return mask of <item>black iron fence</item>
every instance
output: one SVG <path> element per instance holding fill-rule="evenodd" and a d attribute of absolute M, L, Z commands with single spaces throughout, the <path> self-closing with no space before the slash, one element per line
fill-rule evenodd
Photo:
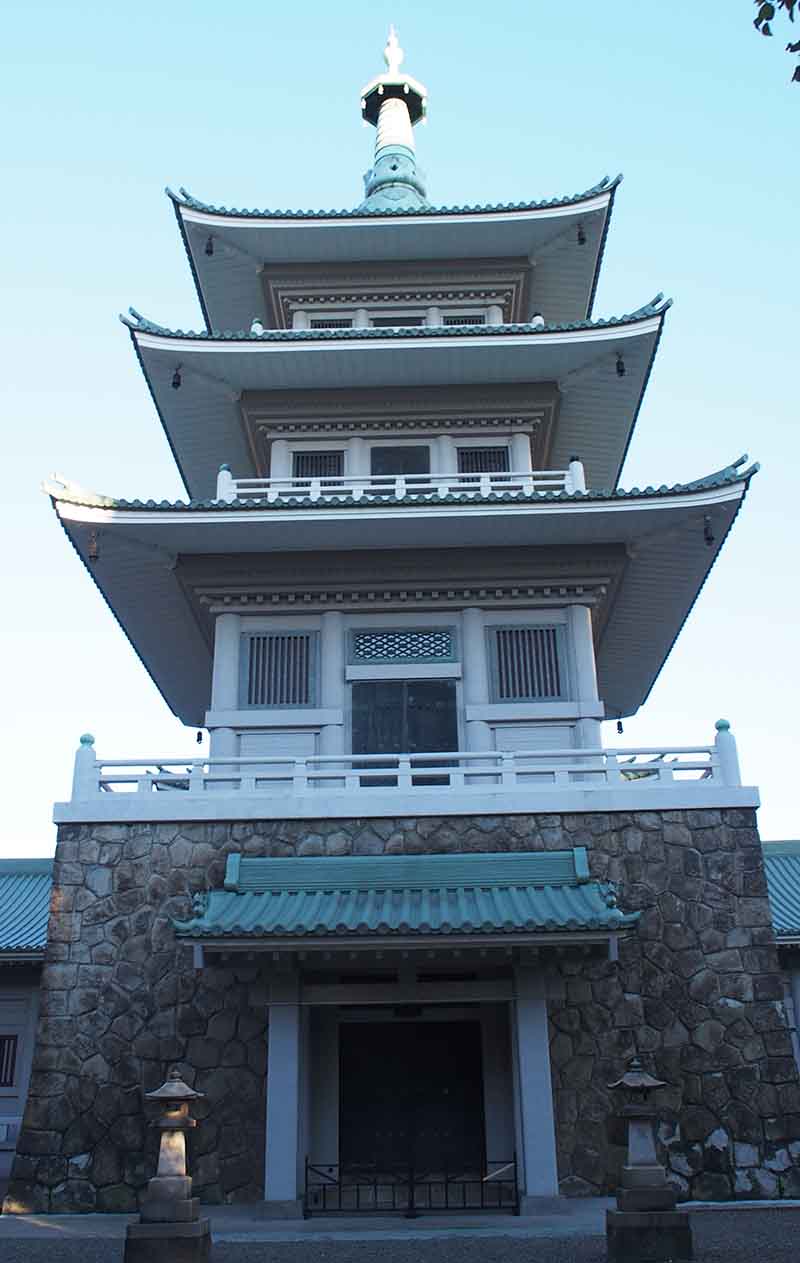
<path fill-rule="evenodd" d="M 342 1167 L 337 1164 L 316 1164 L 306 1158 L 303 1208 L 304 1216 L 333 1214 L 400 1213 L 412 1218 L 422 1213 L 445 1211 L 494 1211 L 519 1214 L 519 1194 L 515 1159 L 503 1162 L 489 1162 L 482 1171 L 458 1169 L 429 1171 L 407 1166 L 380 1169 L 367 1165 Z"/>

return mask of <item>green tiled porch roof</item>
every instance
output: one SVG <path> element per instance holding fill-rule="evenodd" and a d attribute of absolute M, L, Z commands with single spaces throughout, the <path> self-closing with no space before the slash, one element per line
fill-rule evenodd
<path fill-rule="evenodd" d="M 585 849 L 558 852 L 444 856 L 352 857 L 321 859 L 250 859 L 237 854 L 228 856 L 224 891 L 210 891 L 204 910 L 190 920 L 174 922 L 178 935 L 197 939 L 374 937 L 487 936 L 576 932 L 614 932 L 636 924 L 639 915 L 620 912 L 612 886 L 590 880 Z"/>
<path fill-rule="evenodd" d="M 0 963 L 6 955 L 43 955 L 46 944 L 53 865 L 51 860 L 10 859 L 0 861 Z"/>
<path fill-rule="evenodd" d="M 774 930 L 777 941 L 789 939 L 800 942 L 800 840 L 775 843 L 763 843 L 766 876 Z"/>
<path fill-rule="evenodd" d="M 167 186 L 165 192 L 175 205 L 210 214 L 247 219 L 257 218 L 270 219 L 347 219 L 368 216 L 379 218 L 402 218 L 426 216 L 444 216 L 508 212 L 519 212 L 567 206 L 591 199 L 601 193 L 611 191 L 622 181 L 620 174 L 613 178 L 605 177 L 597 184 L 584 192 L 536 201 L 496 204 L 482 204 L 458 206 L 382 209 L 376 210 L 366 207 L 349 209 L 303 210 L 238 209 L 208 204 L 194 197 L 183 187 L 176 193 Z"/>

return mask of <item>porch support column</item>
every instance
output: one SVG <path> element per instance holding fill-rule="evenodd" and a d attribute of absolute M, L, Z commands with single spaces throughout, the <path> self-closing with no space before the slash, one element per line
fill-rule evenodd
<path fill-rule="evenodd" d="M 516 998 L 513 1005 L 513 1029 L 518 1124 L 520 1135 L 520 1192 L 523 1197 L 550 1198 L 558 1196 L 555 1125 L 552 1096 L 547 1010 L 544 975 L 536 967 L 518 966 L 514 969 Z"/>
<path fill-rule="evenodd" d="M 291 455 L 288 440 L 277 439 L 272 442 L 270 456 L 270 478 L 276 478 L 287 479 L 291 477 Z"/>
<path fill-rule="evenodd" d="M 465 608 L 462 613 L 463 663 L 463 688 L 466 707 L 487 705 L 489 701 L 489 687 L 486 644 L 483 611 L 478 608 Z M 492 748 L 492 733 L 488 723 L 482 720 L 468 720 L 466 724 L 467 750 L 488 750 Z"/>
<path fill-rule="evenodd" d="M 343 615 L 338 611 L 327 611 L 322 614 L 320 645 L 321 703 L 324 708 L 339 710 L 343 714 L 345 703 L 345 639 Z M 326 755 L 344 753 L 344 723 L 323 725 L 320 734 L 320 753 Z"/>
<path fill-rule="evenodd" d="M 284 979 L 273 979 L 270 988 L 266 1098 L 266 1141 L 265 1200 L 277 1214 L 299 1215 L 298 1188 L 301 1037 L 299 983 L 296 976 L 288 976 Z"/>
<path fill-rule="evenodd" d="M 596 705 L 599 701 L 595 659 L 591 610 L 589 606 L 581 604 L 569 605 L 567 613 L 576 671 L 577 699 L 582 710 L 585 704 Z M 585 747 L 597 747 L 602 745 L 601 724 L 599 719 L 583 717 L 579 721 L 578 728 L 580 744 Z"/>

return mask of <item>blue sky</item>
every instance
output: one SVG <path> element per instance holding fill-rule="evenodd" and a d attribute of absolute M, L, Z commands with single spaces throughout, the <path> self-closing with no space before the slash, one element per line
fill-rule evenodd
<path fill-rule="evenodd" d="M 712 740 L 714 719 L 728 717 L 737 735 L 745 781 L 761 785 L 763 837 L 800 837 L 796 794 L 798 471 L 797 289 L 800 176 L 796 159 L 800 88 L 790 86 L 783 28 L 768 42 L 753 32 L 750 3 L 698 6 L 689 0 L 622 6 L 579 0 L 565 6 L 534 0 L 365 3 L 160 3 L 67 5 L 33 1 L 4 15 L 5 66 L 0 84 L 6 189 L 0 205 L 6 454 L 3 499 L 4 683 L 2 854 L 52 852 L 51 802 L 68 796 L 76 738 L 90 729 L 105 756 L 192 754 L 194 738 L 170 714 L 69 547 L 38 484 L 54 469 L 97 491 L 142 498 L 179 497 L 182 489 L 126 334 L 115 317 L 130 305 L 175 328 L 202 327 L 190 273 L 163 185 L 185 186 L 202 199 L 231 206 L 340 207 L 357 203 L 373 140 L 359 122 L 359 89 L 379 68 L 388 22 L 398 25 L 408 70 L 430 88 L 429 125 L 416 134 L 432 200 L 445 204 L 539 198 L 586 189 L 605 175 L 623 171 L 595 309 L 597 316 L 628 312 L 662 289 L 675 300 L 622 480 L 624 486 L 685 480 L 718 468 L 746 451 L 763 466 L 717 566 L 645 708 L 625 725 L 625 744 L 686 744 Z"/>

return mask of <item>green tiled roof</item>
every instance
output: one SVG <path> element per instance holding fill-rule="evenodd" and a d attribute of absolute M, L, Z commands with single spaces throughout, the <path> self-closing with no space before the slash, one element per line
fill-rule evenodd
<path fill-rule="evenodd" d="M 228 857 L 224 891 L 210 891 L 204 909 L 189 921 L 175 922 L 178 935 L 193 938 L 298 938 L 345 936 L 405 937 L 621 930 L 636 923 L 638 915 L 621 913 L 612 886 L 589 880 L 587 857 L 583 847 L 564 852 L 444 856 L 352 857 L 321 859 L 249 859 L 236 854 Z"/>
<path fill-rule="evenodd" d="M 341 219 L 370 217 L 379 218 L 402 218 L 426 216 L 444 216 L 523 211 L 561 207 L 586 201 L 599 194 L 613 190 L 622 180 L 621 174 L 612 179 L 605 177 L 596 185 L 581 193 L 537 201 L 497 204 L 469 205 L 463 206 L 406 208 L 373 210 L 369 208 L 318 210 L 276 210 L 227 208 L 206 203 L 195 198 L 182 187 L 176 195 L 168 186 L 165 191 L 174 204 L 205 213 L 231 217 L 269 219 Z"/>
<path fill-rule="evenodd" d="M 4 953 L 43 953 L 46 943 L 52 875 L 52 860 L 0 860 L 0 961 Z"/>
<path fill-rule="evenodd" d="M 744 455 L 729 466 L 697 480 L 669 486 L 579 492 L 549 491 L 528 493 L 512 490 L 482 494 L 472 490 L 440 497 L 435 489 L 424 494 L 410 490 L 402 499 L 383 492 L 372 496 L 367 489 L 358 500 L 346 493 L 313 500 L 306 496 L 283 496 L 280 500 L 270 501 L 265 497 L 248 496 L 231 502 L 211 499 L 183 501 L 124 500 L 100 495 L 66 484 L 46 483 L 45 489 L 55 501 L 68 502 L 88 507 L 143 511 L 212 511 L 221 513 L 235 511 L 285 511 L 288 507 L 309 510 L 327 510 L 338 507 L 367 509 L 401 504 L 422 505 L 435 511 L 438 506 L 464 502 L 469 504 L 564 502 L 610 502 L 629 499 L 650 499 L 700 492 L 724 487 L 744 480 L 748 482 L 759 469 L 758 462 L 742 469 L 748 457 Z"/>
<path fill-rule="evenodd" d="M 783 938 L 800 938 L 800 840 L 775 843 L 763 843 L 766 876 L 774 929 L 778 942 Z"/>
<path fill-rule="evenodd" d="M 649 302 L 630 313 L 604 319 L 547 324 L 537 327 L 527 323 L 473 326 L 401 326 L 394 328 L 295 329 L 268 329 L 259 334 L 244 330 L 219 332 L 174 330 L 150 320 L 133 308 L 129 308 L 129 316 L 120 315 L 120 321 L 135 333 L 145 333 L 178 340 L 186 339 L 213 342 L 243 341 L 248 342 L 285 342 L 371 340 L 430 338 L 456 339 L 468 337 L 488 337 L 527 336 L 610 328 L 636 323 L 664 314 L 673 303 L 659 293 Z"/>

